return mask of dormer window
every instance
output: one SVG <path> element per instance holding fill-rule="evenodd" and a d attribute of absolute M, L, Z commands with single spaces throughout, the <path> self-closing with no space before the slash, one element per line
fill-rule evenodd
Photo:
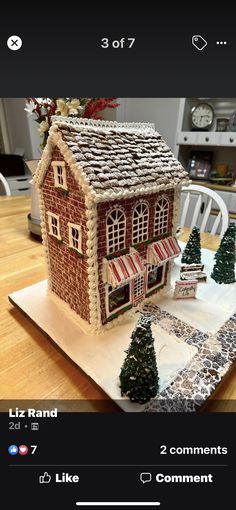
<path fill-rule="evenodd" d="M 56 188 L 61 188 L 65 190 L 67 190 L 66 171 L 65 161 L 54 161 L 53 160 L 52 165 L 54 172 L 54 184 Z"/>

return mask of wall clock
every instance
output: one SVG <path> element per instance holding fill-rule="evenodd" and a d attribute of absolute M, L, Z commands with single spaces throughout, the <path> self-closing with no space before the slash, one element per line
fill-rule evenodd
<path fill-rule="evenodd" d="M 195 106 L 191 111 L 191 117 L 192 129 L 195 130 L 201 130 L 205 131 L 209 130 L 212 126 L 214 118 L 214 111 L 211 105 L 207 103 L 202 102 Z"/>
<path fill-rule="evenodd" d="M 236 131 L 236 110 L 232 115 L 229 121 L 228 130 L 231 131 Z"/>

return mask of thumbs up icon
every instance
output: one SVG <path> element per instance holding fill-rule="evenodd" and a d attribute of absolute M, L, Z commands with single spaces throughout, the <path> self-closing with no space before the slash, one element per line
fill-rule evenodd
<path fill-rule="evenodd" d="M 48 474 L 48 472 L 44 472 L 44 474 L 39 476 L 39 483 L 41 484 L 45 483 L 47 484 L 51 482 L 51 475 Z"/>

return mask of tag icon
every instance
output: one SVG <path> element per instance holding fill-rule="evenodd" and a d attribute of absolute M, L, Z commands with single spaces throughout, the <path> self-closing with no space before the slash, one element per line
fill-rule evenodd
<path fill-rule="evenodd" d="M 192 43 L 195 48 L 200 51 L 202 51 L 207 45 L 207 41 L 200 35 L 195 35 L 193 36 L 192 37 Z"/>

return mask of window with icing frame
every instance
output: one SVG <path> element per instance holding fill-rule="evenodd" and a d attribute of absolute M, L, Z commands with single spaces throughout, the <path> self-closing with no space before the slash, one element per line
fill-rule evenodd
<path fill-rule="evenodd" d="M 68 231 L 69 243 L 69 247 L 73 249 L 82 254 L 82 229 L 80 225 L 68 222 Z"/>
<path fill-rule="evenodd" d="M 168 232 L 169 214 L 169 201 L 167 198 L 163 197 L 156 202 L 155 208 L 154 227 L 154 236 L 156 236 L 164 234 Z"/>
<path fill-rule="evenodd" d="M 126 284 L 114 289 L 111 285 L 107 285 L 106 287 L 107 297 L 106 309 L 107 315 L 108 316 L 120 310 L 125 306 L 131 303 L 130 296 L 130 282 L 127 282 Z"/>
<path fill-rule="evenodd" d="M 48 219 L 49 234 L 58 239 L 59 240 L 61 240 L 60 232 L 59 215 L 53 213 L 48 211 L 47 213 Z"/>
<path fill-rule="evenodd" d="M 164 281 L 165 269 L 165 265 L 159 266 L 157 266 L 149 264 L 147 269 L 148 275 L 147 288 L 148 290 L 159 286 L 162 285 L 163 281 Z"/>
<path fill-rule="evenodd" d="M 65 190 L 69 189 L 67 187 L 66 170 L 66 166 L 64 161 L 54 161 L 53 160 L 52 165 L 54 172 L 54 183 L 55 187 L 64 189 Z"/>
<path fill-rule="evenodd" d="M 124 211 L 120 208 L 115 208 L 111 211 L 110 211 L 107 217 L 106 227 L 107 247 L 107 253 L 110 254 L 123 249 L 127 246 L 125 245 L 126 239 L 126 217 Z"/>
<path fill-rule="evenodd" d="M 141 203 L 137 204 L 133 211 L 132 232 L 132 240 L 133 244 L 137 244 L 142 242 L 148 239 L 148 231 L 149 213 L 149 209 L 148 205 L 144 202 L 139 202 Z"/>

